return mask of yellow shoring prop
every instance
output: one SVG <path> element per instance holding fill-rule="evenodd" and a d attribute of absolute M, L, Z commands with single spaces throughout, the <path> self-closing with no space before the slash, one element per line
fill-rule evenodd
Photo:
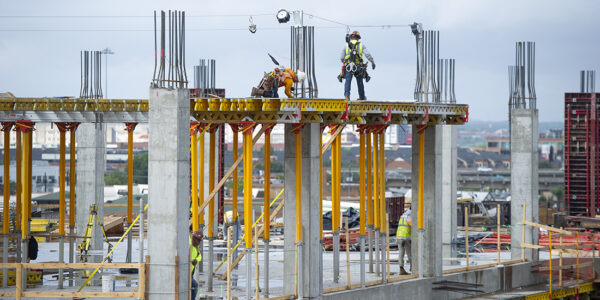
<path fill-rule="evenodd" d="M 270 204 L 271 206 L 277 201 L 284 191 L 284 189 L 283 188 L 273 200 Z M 242 239 L 243 241 L 245 237 L 245 235 L 240 238 L 238 242 L 235 246 L 231 251 L 233 253 L 241 243 Z M 252 225 L 251 228 L 254 228 L 259 221 L 263 218 L 264 214 L 263 212 Z M 227 261 L 228 257 L 225 257 L 217 267 L 215 270 L 215 272 L 219 270 L 219 269 L 223 264 L 223 263 Z"/>
<path fill-rule="evenodd" d="M 191 205 L 192 221 L 192 230 L 196 232 L 199 228 L 198 211 L 198 166 L 197 162 L 198 158 L 197 147 L 197 133 L 195 129 L 196 128 L 192 128 L 190 134 L 190 149 L 191 155 L 190 159 L 191 169 L 191 187 L 192 201 Z"/>
<path fill-rule="evenodd" d="M 284 191 L 284 189 L 282 189 L 273 200 L 270 204 L 271 206 L 277 201 Z M 224 263 L 228 260 L 229 256 L 226 256 L 217 267 L 214 272 L 218 271 L 223 264 Z M 241 243 L 245 236 L 242 236 L 239 240 L 237 244 L 235 246 L 231 251 L 233 253 Z M 263 212 L 252 225 L 253 229 L 259 221 L 263 218 L 264 214 Z M 327 148 L 322 148 L 323 152 L 327 150 Z M 323 147 L 327 147 L 332 144 L 327 144 Z"/>
<path fill-rule="evenodd" d="M 110 252 L 106 255 L 100 263 L 100 264 L 90 275 L 78 290 L 78 292 L 82 292 L 81 291 L 85 285 L 86 285 L 90 282 L 93 277 L 102 266 L 108 258 L 113 252 L 116 248 L 123 240 L 128 234 L 129 232 L 137 222 L 140 217 L 139 213 L 138 215 L 131 224 L 118 241 L 112 248 Z M 144 210 L 147 210 L 148 204 L 144 205 Z"/>

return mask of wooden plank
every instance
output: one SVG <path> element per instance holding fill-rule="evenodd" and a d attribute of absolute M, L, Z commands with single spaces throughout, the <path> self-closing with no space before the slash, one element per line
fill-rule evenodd
<path fill-rule="evenodd" d="M 22 295 L 22 267 L 19 263 L 16 268 L 15 280 L 16 282 L 15 284 L 16 288 L 16 292 L 15 290 L 16 296 L 16 300 L 20 300 Z"/>
<path fill-rule="evenodd" d="M 206 198 L 203 203 L 199 206 L 198 211 L 202 211 L 209 203 L 233 173 L 235 169 L 236 169 L 243 159 L 244 155 L 241 155 L 232 165 L 215 187 Z M 254 137 L 252 142 L 252 146 L 254 146 L 260 137 L 265 131 L 267 128 L 267 126 L 262 126 L 258 133 Z"/>
<path fill-rule="evenodd" d="M 103 263 L 105 264 L 97 263 L 64 263 L 46 262 L 44 263 L 21 263 L 22 267 L 28 269 L 88 269 L 97 268 L 99 267 L 103 269 L 109 269 L 132 268 L 139 268 L 144 264 L 136 263 Z M 2 266 L 0 263 L 0 269 Z"/>
<path fill-rule="evenodd" d="M 532 222 L 526 220 L 522 220 L 523 225 L 527 225 L 545 229 L 549 231 L 550 231 L 566 235 L 567 236 L 572 236 L 575 234 L 572 232 L 560 229 L 545 225 Z"/>
<path fill-rule="evenodd" d="M 291 295 L 286 295 L 274 297 L 267 298 L 265 299 L 273 300 L 286 300 L 290 299 L 294 297 L 294 295 L 289 294 Z M 264 299 L 266 298 L 262 298 Z"/>
<path fill-rule="evenodd" d="M 525 248 L 534 249 L 548 249 L 548 246 L 538 245 L 531 244 L 527 243 L 521 243 L 520 246 Z"/>
<path fill-rule="evenodd" d="M 563 244 L 561 245 L 553 245 L 552 249 L 555 250 L 567 249 L 571 249 L 575 250 L 577 245 L 575 244 Z"/>
<path fill-rule="evenodd" d="M 406 280 L 418 278 L 418 274 L 411 274 L 409 275 L 405 275 L 395 276 L 388 278 L 388 282 L 394 282 Z"/>
<path fill-rule="evenodd" d="M 479 265 L 475 266 L 472 266 L 467 269 L 466 267 L 455 268 L 446 270 L 443 270 L 443 274 L 449 274 L 463 272 L 467 271 L 476 270 L 494 267 L 497 266 L 497 263 L 490 263 L 488 264 Z M 521 259 L 518 259 L 514 260 L 504 261 L 499 265 L 509 265 L 519 263 L 523 262 L 522 261 Z"/>
<path fill-rule="evenodd" d="M 553 266 L 552 269 L 553 270 L 565 270 L 576 269 L 576 264 L 571 264 L 573 265 L 565 265 L 557 267 Z M 579 263 L 579 268 L 592 266 L 592 262 L 587 262 L 583 263 Z M 539 271 L 549 271 L 550 269 L 550 267 L 540 267 L 536 269 Z"/>
<path fill-rule="evenodd" d="M 235 261 L 232 262 L 230 269 L 231 270 L 237 266 L 246 253 L 246 252 L 245 248 L 238 256 Z M 269 221 L 272 221 L 283 207 L 285 199 L 282 199 L 282 200 L 274 211 L 272 212 L 270 218 L 272 219 Z M 227 276 L 227 270 L 226 272 L 218 277 L 218 279 L 223 280 L 225 280 Z M 265 228 L 263 223 L 263 225 L 260 229 L 258 235 L 261 235 L 264 231 Z"/>
<path fill-rule="evenodd" d="M 16 292 L 10 292 L 6 291 L 8 292 L 0 292 L 0 297 L 15 297 L 16 299 Z"/>
<path fill-rule="evenodd" d="M 342 124 L 342 125 L 337 126 L 335 131 L 334 132 L 331 136 L 329 140 L 324 144 L 321 150 L 322 155 L 324 155 L 327 150 L 335 139 L 342 131 L 344 129 L 345 125 Z"/>
<path fill-rule="evenodd" d="M 135 292 L 80 292 L 58 291 L 31 291 L 29 292 L 23 292 L 22 296 L 25 297 L 41 297 L 39 298 L 47 297 L 51 298 L 68 297 L 93 298 L 136 298 L 139 294 Z"/>
<path fill-rule="evenodd" d="M 179 299 L 179 256 L 175 256 L 175 266 L 174 285 L 174 299 L 177 300 Z"/>
<path fill-rule="evenodd" d="M 144 300 L 145 298 L 146 275 L 146 264 L 140 264 L 139 271 L 138 270 L 139 275 L 138 284 L 138 297 L 140 300 Z"/>

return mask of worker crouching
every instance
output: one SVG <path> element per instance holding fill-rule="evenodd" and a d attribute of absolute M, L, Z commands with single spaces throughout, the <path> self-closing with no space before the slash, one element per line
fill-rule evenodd
<path fill-rule="evenodd" d="M 292 93 L 294 84 L 303 82 L 306 77 L 305 73 L 301 71 L 295 72 L 289 68 L 276 68 L 271 72 L 267 74 L 266 72 L 258 86 L 252 89 L 252 97 L 258 97 L 279 98 L 278 93 L 278 87 L 285 87 L 285 93 L 288 98 L 294 98 Z"/>

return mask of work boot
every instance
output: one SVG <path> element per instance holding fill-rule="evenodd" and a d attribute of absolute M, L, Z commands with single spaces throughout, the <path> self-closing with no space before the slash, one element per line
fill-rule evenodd
<path fill-rule="evenodd" d="M 368 82 L 370 81 L 371 77 L 367 74 L 365 78 L 365 81 Z"/>
<path fill-rule="evenodd" d="M 347 101 L 351 101 L 350 100 L 349 96 L 345 96 L 345 100 Z"/>
<path fill-rule="evenodd" d="M 410 273 L 407 273 L 403 267 L 400 267 L 400 275 L 407 275 Z"/>
<path fill-rule="evenodd" d="M 343 79 L 342 75 L 341 74 L 337 76 L 338 81 L 341 83 L 342 83 Z"/>

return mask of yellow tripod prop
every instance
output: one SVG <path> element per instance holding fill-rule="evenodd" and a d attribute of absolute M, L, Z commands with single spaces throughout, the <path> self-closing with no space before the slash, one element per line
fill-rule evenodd
<path fill-rule="evenodd" d="M 109 241 L 106 234 L 103 224 L 99 218 L 99 217 L 97 212 L 98 208 L 95 204 L 90 206 L 90 213 L 84 236 L 82 243 L 78 245 L 80 252 L 80 262 L 88 262 L 88 252 L 90 247 L 95 224 L 94 223 L 95 219 L 100 227 L 105 241 L 108 245 L 108 251 L 110 252 L 112 248 L 112 244 Z M 110 257 L 109 262 L 113 260 Z"/>

